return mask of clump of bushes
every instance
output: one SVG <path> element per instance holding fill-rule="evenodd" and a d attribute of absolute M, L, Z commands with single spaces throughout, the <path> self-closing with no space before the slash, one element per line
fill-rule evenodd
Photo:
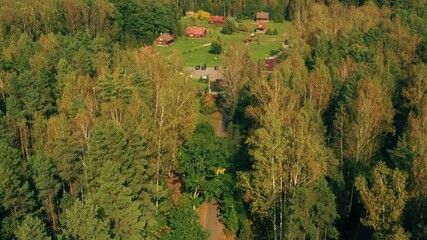
<path fill-rule="evenodd" d="M 250 30 L 250 26 L 249 28 L 246 24 L 238 24 L 238 31 L 247 32 L 251 31 Z"/>
<path fill-rule="evenodd" d="M 201 102 L 200 112 L 205 115 L 208 115 L 214 113 L 217 109 L 216 103 L 215 102 L 215 98 L 213 95 L 209 94 L 203 98 Z"/>
<path fill-rule="evenodd" d="M 265 35 L 278 35 L 278 33 L 277 29 L 267 28 L 266 33 L 265 31 Z"/>
<path fill-rule="evenodd" d="M 221 31 L 222 34 L 230 35 L 234 32 L 238 30 L 239 30 L 239 26 L 235 19 L 231 17 L 226 17 L 225 20 L 223 27 Z"/>
<path fill-rule="evenodd" d="M 220 41 L 216 40 L 214 40 L 211 44 L 211 46 L 209 52 L 209 53 L 213 54 L 217 54 L 217 55 L 222 53 L 223 51 L 223 47 Z"/>

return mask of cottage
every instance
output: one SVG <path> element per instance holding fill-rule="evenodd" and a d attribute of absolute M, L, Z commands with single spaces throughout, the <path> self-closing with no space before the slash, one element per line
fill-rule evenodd
<path fill-rule="evenodd" d="M 266 22 L 262 21 L 261 21 L 256 28 L 256 32 L 265 32 L 266 30 Z"/>
<path fill-rule="evenodd" d="M 256 21 L 264 21 L 268 22 L 269 20 L 269 13 L 267 12 L 257 12 L 256 15 Z"/>
<path fill-rule="evenodd" d="M 160 36 L 155 39 L 155 45 L 160 46 L 168 46 L 170 45 L 174 42 L 174 38 L 168 33 L 161 33 Z"/>
<path fill-rule="evenodd" d="M 189 38 L 204 38 L 206 35 L 206 28 L 204 27 L 200 27 L 192 26 L 187 28 L 186 35 Z"/>
<path fill-rule="evenodd" d="M 224 22 L 225 21 L 223 16 L 210 16 L 208 20 L 208 23 L 213 24 L 223 24 Z"/>

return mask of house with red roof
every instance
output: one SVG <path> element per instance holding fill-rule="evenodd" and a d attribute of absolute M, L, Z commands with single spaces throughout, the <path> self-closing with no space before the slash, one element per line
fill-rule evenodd
<path fill-rule="evenodd" d="M 213 24 L 223 24 L 225 20 L 224 21 L 224 16 L 210 16 L 208 20 L 208 23 Z"/>
<path fill-rule="evenodd" d="M 189 38 L 204 38 L 206 36 L 206 32 L 207 32 L 205 27 L 201 27 L 191 26 L 187 28 L 186 35 Z"/>

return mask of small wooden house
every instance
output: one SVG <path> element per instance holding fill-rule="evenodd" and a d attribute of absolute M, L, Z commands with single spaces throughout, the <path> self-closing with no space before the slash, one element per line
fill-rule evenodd
<path fill-rule="evenodd" d="M 267 27 L 266 26 L 266 22 L 263 21 L 259 22 L 259 23 L 256 28 L 256 32 L 265 32 Z"/>
<path fill-rule="evenodd" d="M 225 21 L 223 16 L 210 16 L 208 20 L 208 23 L 213 24 L 223 24 L 224 22 Z"/>
<path fill-rule="evenodd" d="M 155 45 L 160 46 L 167 46 L 171 45 L 174 41 L 174 38 L 168 33 L 162 33 L 160 36 L 155 39 Z"/>
<path fill-rule="evenodd" d="M 205 38 L 207 32 L 205 27 L 200 27 L 192 26 L 187 28 L 186 35 L 189 38 Z"/>
<path fill-rule="evenodd" d="M 256 15 L 256 21 L 263 21 L 268 22 L 269 20 L 269 13 L 267 12 L 257 12 Z"/>

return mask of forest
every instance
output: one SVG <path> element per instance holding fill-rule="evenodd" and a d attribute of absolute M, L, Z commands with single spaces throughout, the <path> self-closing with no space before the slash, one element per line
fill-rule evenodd
<path fill-rule="evenodd" d="M 196 210 L 202 203 L 214 200 L 218 203 L 220 220 L 228 239 L 427 239 L 427 0 L 0 0 L 0 239 L 71 239 L 208 239 L 211 234 L 200 225 Z M 273 22 L 290 21 L 298 33 L 273 73 L 266 73 L 262 62 L 251 58 L 243 43 L 230 44 L 222 55 L 224 92 L 212 98 L 200 82 L 186 75 L 186 63 L 179 51 L 165 57 L 150 46 L 158 35 L 165 32 L 184 38 L 180 20 L 187 10 L 200 10 L 237 19 L 253 19 L 255 12 L 268 11 Z M 220 137 L 207 119 L 213 111 L 223 115 L 226 134 Z"/>

